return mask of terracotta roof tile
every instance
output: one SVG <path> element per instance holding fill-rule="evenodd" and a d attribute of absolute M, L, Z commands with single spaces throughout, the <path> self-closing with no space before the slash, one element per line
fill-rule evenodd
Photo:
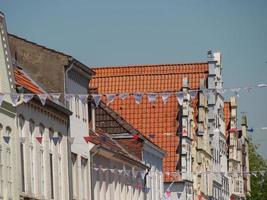
<path fill-rule="evenodd" d="M 231 107 L 230 102 L 224 102 L 224 114 L 225 126 L 225 130 L 226 138 L 228 138 L 230 127 L 230 111 L 231 113 L 230 107 L 230 105 Z"/>
<path fill-rule="evenodd" d="M 199 89 L 200 79 L 207 78 L 208 70 L 208 63 L 194 63 L 192 64 L 171 64 L 136 66 L 116 67 L 96 68 L 92 69 L 97 73 L 90 83 L 90 87 L 94 87 L 98 88 L 98 92 L 103 94 L 112 93 L 128 93 L 141 92 L 145 93 L 150 92 L 156 92 L 177 91 L 181 90 L 183 77 L 188 77 L 190 89 Z M 177 135 L 178 124 L 177 117 L 179 109 L 175 95 L 170 96 L 170 97 L 165 105 L 159 96 L 154 104 L 149 103 L 146 96 L 144 95 L 140 104 L 136 104 L 133 95 L 129 96 L 123 101 L 117 97 L 109 106 L 121 115 L 125 119 L 147 137 L 151 134 L 155 134 L 155 138 L 149 139 L 166 151 L 166 155 L 164 159 L 163 167 L 165 172 L 171 172 L 176 171 L 177 162 L 179 158 L 177 154 L 177 149 L 179 142 L 179 138 Z M 172 181 L 172 177 L 165 177 L 165 181 Z M 198 104 L 195 101 L 195 106 Z M 195 114 L 197 117 L 197 112 Z"/>
<path fill-rule="evenodd" d="M 33 93 L 38 94 L 44 93 L 44 90 L 42 89 L 32 80 L 30 78 L 23 70 L 15 66 L 14 65 L 13 69 L 15 80 L 17 86 L 21 86 Z"/>

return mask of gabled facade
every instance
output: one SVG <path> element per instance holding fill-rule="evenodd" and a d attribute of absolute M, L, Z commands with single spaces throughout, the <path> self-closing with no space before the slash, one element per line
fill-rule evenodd
<path fill-rule="evenodd" d="M 6 96 L 0 106 L 0 199 L 19 199 L 19 194 L 17 190 L 19 183 L 15 180 L 18 175 L 18 171 L 17 166 L 15 162 L 17 157 L 16 146 L 17 135 L 16 126 L 16 109 L 12 105 L 11 99 Z M 15 84 L 13 74 L 12 66 L 12 62 L 10 54 L 8 41 L 7 32 L 5 21 L 5 16 L 0 11 L 0 94 L 9 94 L 15 92 Z M 9 137 L 8 144 L 3 138 L 4 136 Z"/>
<path fill-rule="evenodd" d="M 147 138 L 142 135 L 141 132 L 136 129 L 108 106 L 101 101 L 99 105 L 96 109 L 96 127 L 106 131 L 116 141 L 130 153 L 140 159 L 144 165 L 148 166 L 149 170 L 145 179 L 145 183 L 144 187 L 150 188 L 148 192 L 144 194 L 147 200 L 160 200 L 164 193 L 163 190 L 163 175 L 162 171 L 163 157 L 165 156 L 165 152 Z M 132 138 L 135 136 L 139 137 L 136 139 Z"/>
<path fill-rule="evenodd" d="M 88 187 L 82 187 L 85 185 L 90 185 L 90 149 L 93 148 L 94 144 L 86 142 L 83 137 L 88 136 L 89 124 L 89 117 L 87 95 L 88 97 L 88 86 L 90 79 L 94 72 L 74 58 L 61 52 L 56 51 L 18 37 L 14 35 L 9 35 L 9 39 L 12 55 L 16 62 L 23 66 L 31 76 L 33 80 L 39 83 L 50 93 L 57 93 L 61 94 L 60 102 L 70 109 L 73 113 L 70 117 L 69 122 L 70 137 L 74 139 L 73 143 L 69 142 L 71 149 L 71 155 L 69 159 L 71 160 L 72 164 L 68 166 L 72 174 L 72 177 L 70 181 L 70 199 L 88 199 L 91 195 Z M 64 96 L 67 98 L 65 94 L 72 94 L 68 102 L 64 102 Z M 84 176 L 85 171 L 87 172 L 88 176 Z"/>
<path fill-rule="evenodd" d="M 196 119 L 198 111 L 197 106 L 192 104 L 188 90 L 199 89 L 201 79 L 207 80 L 208 74 L 208 63 L 193 63 L 191 64 L 177 64 L 133 66 L 111 67 L 95 68 L 96 75 L 91 82 L 91 86 L 97 88 L 99 93 L 103 94 L 122 93 L 127 93 L 131 94 L 136 92 L 145 93 L 140 104 L 136 104 L 133 96 L 131 95 L 124 100 L 116 99 L 109 105 L 126 120 L 147 137 L 151 134 L 155 134 L 155 138 L 150 140 L 166 151 L 167 155 L 164 159 L 163 170 L 165 174 L 165 190 L 170 190 L 172 199 L 194 199 L 193 188 L 193 181 L 192 168 L 194 154 L 192 156 L 192 139 L 196 136 L 197 123 Z M 165 105 L 159 96 L 154 104 L 148 102 L 146 94 L 150 92 L 163 93 L 170 91 L 184 91 L 184 98 L 181 106 L 179 106 L 175 96 L 171 95 Z M 176 176 L 172 176 L 173 172 L 183 172 Z"/>
<path fill-rule="evenodd" d="M 25 103 L 24 102 L 23 96 L 16 106 L 17 121 L 16 126 L 17 134 L 15 142 L 14 140 L 17 152 L 17 159 L 13 162 L 17 165 L 18 175 L 15 182 L 19 183 L 17 188 L 20 198 L 13 198 L 16 199 L 52 199 L 56 200 L 63 199 L 70 199 L 69 192 L 69 182 L 71 175 L 68 167 L 70 164 L 70 148 L 68 144 L 69 130 L 69 117 L 72 113 L 59 103 L 53 102 L 50 95 L 46 101 L 46 105 L 42 105 L 38 97 L 34 96 L 29 102 Z M 18 93 L 22 94 L 25 93 L 42 94 L 47 93 L 39 86 L 25 73 L 21 67 L 14 65 L 13 66 L 16 84 Z"/>

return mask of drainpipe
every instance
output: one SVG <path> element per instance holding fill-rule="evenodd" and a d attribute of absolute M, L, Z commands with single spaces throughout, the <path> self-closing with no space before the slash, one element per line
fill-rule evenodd
<path fill-rule="evenodd" d="M 66 81 L 68 78 L 68 73 L 73 67 L 73 63 L 71 63 L 68 67 L 65 72 L 65 76 L 64 87 L 64 91 L 65 89 L 64 94 L 66 93 L 68 88 L 67 85 Z M 66 99 L 64 103 L 66 106 Z"/>
<path fill-rule="evenodd" d="M 147 180 L 146 178 L 150 170 L 149 168 L 144 177 L 144 183 L 143 187 L 146 188 Z M 147 198 L 147 195 L 145 193 L 144 198 L 145 196 L 144 200 L 148 199 Z"/>
<path fill-rule="evenodd" d="M 91 192 L 91 200 L 94 200 L 94 194 L 92 180 L 92 176 L 93 174 L 92 172 L 93 168 L 92 170 L 93 163 L 93 159 L 95 155 L 99 153 L 100 149 L 100 145 L 96 145 L 96 151 L 91 154 L 90 152 L 90 178 Z"/>

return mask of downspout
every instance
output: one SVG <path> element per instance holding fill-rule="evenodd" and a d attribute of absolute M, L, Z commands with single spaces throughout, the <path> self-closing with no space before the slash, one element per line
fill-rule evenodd
<path fill-rule="evenodd" d="M 64 96 L 67 91 L 68 93 L 67 89 L 68 91 L 67 83 L 68 77 L 68 73 L 73 67 L 73 63 L 71 63 L 65 71 L 65 75 L 64 88 Z M 66 99 L 64 103 L 66 106 Z"/>
<path fill-rule="evenodd" d="M 92 177 L 93 173 L 92 174 L 93 167 L 92 169 L 93 165 L 93 159 L 95 155 L 99 153 L 100 149 L 100 145 L 96 145 L 96 151 L 91 154 L 90 152 L 90 178 L 91 192 L 91 200 L 94 200 L 94 194 L 92 181 Z"/>
<path fill-rule="evenodd" d="M 147 182 L 147 178 L 146 178 L 150 171 L 150 170 L 149 168 L 144 177 L 144 183 L 143 188 L 146 188 Z M 147 194 L 145 194 L 144 197 L 145 197 L 144 200 L 148 199 L 147 198 Z"/>

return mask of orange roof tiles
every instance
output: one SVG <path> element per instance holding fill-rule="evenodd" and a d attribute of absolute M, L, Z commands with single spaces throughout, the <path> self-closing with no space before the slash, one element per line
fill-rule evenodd
<path fill-rule="evenodd" d="M 152 92 L 156 92 L 177 91 L 181 90 L 183 77 L 188 77 L 190 89 L 199 89 L 200 79 L 207 78 L 208 70 L 208 63 L 194 63 L 192 64 L 171 64 L 117 67 L 93 68 L 96 73 L 90 84 L 90 87 L 97 87 L 100 94 L 115 93 L 130 93 L 139 92 L 143 93 Z M 170 96 L 166 104 L 163 103 L 161 98 L 157 96 L 157 101 L 153 104 L 149 103 L 146 96 L 144 95 L 140 104 L 136 104 L 133 96 L 132 95 L 123 100 L 123 101 L 117 97 L 109 106 L 121 115 L 125 119 L 147 137 L 151 134 L 155 134 L 155 138 L 151 138 L 152 141 L 166 151 L 166 155 L 164 159 L 163 167 L 165 172 L 171 172 L 176 171 L 177 162 L 179 158 L 177 154 L 177 149 L 179 142 L 179 138 L 177 135 L 178 124 L 177 117 L 179 109 L 175 95 Z M 165 177 L 165 181 L 172 181 L 170 177 Z"/>
<path fill-rule="evenodd" d="M 228 138 L 230 127 L 230 111 L 231 113 L 230 107 L 230 105 L 231 107 L 230 102 L 224 102 L 224 114 L 225 126 L 225 130 L 226 138 Z"/>
<path fill-rule="evenodd" d="M 14 66 L 13 69 L 16 85 L 21 86 L 33 93 L 38 94 L 44 93 L 44 92 L 37 84 L 33 82 L 30 78 L 23 70 L 19 68 Z"/>

